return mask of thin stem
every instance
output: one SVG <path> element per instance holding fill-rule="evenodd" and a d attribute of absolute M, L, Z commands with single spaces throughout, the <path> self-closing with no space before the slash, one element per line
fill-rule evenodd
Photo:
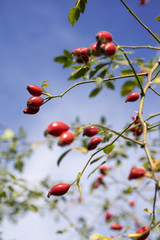
<path fill-rule="evenodd" d="M 105 148 L 110 146 L 120 138 L 118 137 L 121 137 L 124 132 L 131 127 L 131 125 L 136 121 L 134 120 L 131 124 L 127 125 L 119 134 L 113 141 L 103 147 L 99 148 L 97 151 L 92 154 L 86 164 L 81 172 L 81 176 L 82 176 L 85 170 L 93 157 L 99 152 L 105 149 Z"/>
<path fill-rule="evenodd" d="M 153 211 L 152 222 L 154 225 L 155 219 L 155 212 L 156 202 L 157 196 L 158 186 L 159 185 L 155 184 L 155 191 L 154 198 L 153 207 Z"/>
<path fill-rule="evenodd" d="M 93 124 L 93 125 L 101 128 L 104 129 L 108 130 L 116 134 L 117 135 L 122 137 L 123 138 L 133 142 L 137 144 L 142 146 L 143 144 L 142 143 L 138 141 L 123 135 L 122 135 L 118 132 L 108 127 L 104 126 L 100 124 Z"/>
<path fill-rule="evenodd" d="M 156 91 L 150 86 L 149 88 L 155 93 L 159 96 L 160 96 L 160 94 Z"/>
<path fill-rule="evenodd" d="M 122 47 L 118 46 L 118 44 L 114 41 L 114 42 L 120 51 L 121 51 L 128 62 L 133 72 L 138 83 L 141 90 L 141 95 L 144 95 L 143 88 L 141 83 L 138 77 L 137 73 L 132 64 L 130 60 Z"/>
<path fill-rule="evenodd" d="M 131 10 L 123 0 L 120 0 L 122 3 L 133 16 L 147 31 L 151 34 L 156 41 L 160 43 L 160 41 L 156 35 L 141 21 L 133 12 L 132 10 L 131 12 Z"/>
<path fill-rule="evenodd" d="M 156 127 L 160 126 L 160 123 L 158 123 L 147 127 L 148 131 L 149 130 Z"/>
<path fill-rule="evenodd" d="M 149 117 L 144 120 L 145 122 L 151 119 L 152 118 L 160 115 L 160 113 L 155 113 L 157 114 L 153 114 L 149 116 Z"/>
<path fill-rule="evenodd" d="M 121 48 L 125 48 L 138 49 L 147 49 L 160 50 L 160 48 L 159 47 L 155 47 L 147 45 L 148 46 L 120 46 Z"/>
<path fill-rule="evenodd" d="M 43 104 L 47 103 L 47 102 L 53 98 L 61 97 L 59 98 L 61 98 L 68 92 L 72 89 L 80 85 L 90 83 L 94 83 L 97 81 L 95 80 L 87 80 L 89 81 L 84 81 L 73 84 L 72 86 L 67 89 L 62 93 L 57 95 L 52 95 L 54 96 L 48 97 L 48 98 Z M 135 77 L 135 75 L 133 74 L 129 74 L 131 75 L 127 75 L 121 76 L 113 77 L 105 79 L 103 79 L 103 83 L 104 82 L 120 79 L 129 78 Z M 141 74 L 137 74 L 137 76 L 146 76 L 146 73 L 139 73 Z"/>
<path fill-rule="evenodd" d="M 160 71 L 160 69 L 151 80 L 152 81 L 159 75 Z"/>
<path fill-rule="evenodd" d="M 153 172 L 154 165 L 151 155 L 149 151 L 148 145 L 147 142 L 147 126 L 144 120 L 143 119 L 142 115 L 144 102 L 145 94 L 150 86 L 151 82 L 151 77 L 155 70 L 159 67 L 160 61 L 160 59 L 153 67 L 148 74 L 148 77 L 147 82 L 144 88 L 144 95 L 142 96 L 141 97 L 138 113 L 138 116 L 143 129 L 143 140 L 144 148 L 146 155 L 148 159 L 149 164 L 150 164 L 154 180 L 157 185 L 159 181 L 156 173 L 155 172 L 154 170 Z"/>
<path fill-rule="evenodd" d="M 81 229 L 76 226 L 64 212 L 65 211 L 61 211 L 56 205 L 56 209 L 60 215 L 62 215 L 70 224 L 74 229 L 84 237 L 87 239 L 89 239 L 89 236 Z"/>

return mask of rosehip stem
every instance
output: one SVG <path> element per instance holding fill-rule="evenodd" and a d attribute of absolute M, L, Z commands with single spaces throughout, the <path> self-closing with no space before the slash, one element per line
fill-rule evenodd
<path fill-rule="evenodd" d="M 121 51 L 128 62 L 133 72 L 138 83 L 141 90 L 141 96 L 145 95 L 144 94 L 143 88 L 141 83 L 138 77 L 137 73 L 132 64 L 128 56 L 125 52 L 123 48 L 121 47 L 114 41 L 115 44 L 117 44 L 115 45 L 119 47 L 117 48 Z"/>
<path fill-rule="evenodd" d="M 132 15 L 147 31 L 151 34 L 156 41 L 160 43 L 160 41 L 156 35 L 141 21 L 133 12 L 123 0 L 120 0 L 122 3 Z"/>
<path fill-rule="evenodd" d="M 160 94 L 156 91 L 150 86 L 149 88 L 155 93 L 159 96 L 160 96 Z"/>
<path fill-rule="evenodd" d="M 120 46 L 121 48 L 125 48 L 138 49 L 147 49 L 160 50 L 160 48 L 158 47 L 156 47 L 148 45 L 146 46 Z"/>

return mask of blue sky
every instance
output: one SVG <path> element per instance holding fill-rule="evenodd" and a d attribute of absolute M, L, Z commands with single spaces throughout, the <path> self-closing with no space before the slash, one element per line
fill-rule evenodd
<path fill-rule="evenodd" d="M 119 0 L 103 0 L 99 1 L 93 0 L 89 0 L 85 14 L 81 16 L 79 20 L 73 28 L 68 21 L 68 10 L 75 5 L 75 1 L 71 0 L 66 1 L 62 0 L 57 1 L 49 0 L 30 0 L 26 1 L 14 0 L 0 0 L 0 63 L 1 67 L 0 72 L 1 83 L 0 94 L 0 101 L 1 117 L 0 124 L 13 129 L 16 132 L 22 126 L 26 129 L 30 140 L 44 140 L 43 132 L 50 122 L 55 121 L 63 121 L 69 124 L 74 121 L 75 117 L 79 116 L 82 122 L 86 123 L 98 121 L 100 115 L 105 115 L 109 124 L 119 130 L 123 127 L 126 121 L 129 121 L 135 110 L 137 110 L 138 104 L 130 105 L 124 103 L 124 99 L 120 98 L 119 92 L 109 92 L 103 91 L 100 95 L 93 99 L 88 100 L 88 96 L 90 92 L 95 86 L 81 86 L 73 90 L 61 99 L 55 99 L 41 108 L 39 114 L 32 116 L 25 115 L 21 112 L 26 106 L 26 102 L 30 96 L 25 88 L 29 84 L 41 85 L 43 80 L 49 80 L 50 88 L 51 93 L 59 94 L 73 83 L 65 81 L 71 72 L 67 69 L 63 70 L 61 66 L 51 60 L 58 55 L 62 54 L 63 49 L 67 49 L 70 51 L 78 47 L 88 47 L 94 42 L 96 33 L 103 30 L 109 31 L 113 36 L 114 40 L 121 45 L 152 45 L 157 46 L 157 44 L 149 34 L 127 11 Z M 159 22 L 153 19 L 160 14 L 159 0 L 153 0 L 143 7 L 138 5 L 138 0 L 126 0 L 126 2 L 142 21 L 156 33 L 159 31 Z M 29 176 L 33 180 L 42 178 L 38 172 L 35 176 L 35 170 L 40 159 L 39 171 L 44 177 L 47 173 L 51 173 L 52 159 L 53 155 L 44 148 L 35 153 L 32 160 L 32 168 L 28 165 L 26 166 L 25 177 Z M 137 56 L 146 59 L 157 56 L 155 50 L 137 50 Z M 63 167 L 59 171 L 54 164 L 54 175 L 56 179 L 63 176 Z M 15 228 L 10 227 L 10 233 L 5 233 L 6 240 L 11 239 L 11 235 Z M 57 146 L 54 155 L 55 160 L 59 155 L 61 151 Z M 46 235 L 41 233 L 38 240 L 43 240 Z M 157 112 L 157 107 L 155 104 L 152 108 L 153 112 Z M 15 233 L 14 237 L 18 240 L 23 239 Z M 146 99 L 146 110 L 151 103 Z M 45 162 L 41 159 L 45 150 Z M 75 175 L 79 168 L 78 163 L 75 169 Z M 34 232 L 30 238 L 34 239 Z M 155 101 L 159 100 L 155 96 Z M 22 240 L 29 239 L 27 237 Z"/>

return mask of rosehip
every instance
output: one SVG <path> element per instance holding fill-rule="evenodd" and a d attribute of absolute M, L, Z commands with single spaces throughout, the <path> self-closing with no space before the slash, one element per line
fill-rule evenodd
<path fill-rule="evenodd" d="M 140 0 L 139 3 L 141 5 L 145 5 L 147 2 L 147 0 Z"/>
<path fill-rule="evenodd" d="M 141 128 L 137 127 L 136 127 L 134 132 L 133 133 L 134 136 L 140 136 L 143 132 Z"/>
<path fill-rule="evenodd" d="M 70 132 L 69 132 L 66 131 L 62 133 L 59 138 L 58 143 L 59 146 L 63 146 L 68 145 L 73 142 L 74 138 L 74 134 Z"/>
<path fill-rule="evenodd" d="M 139 177 L 143 177 L 145 175 L 146 171 L 144 168 L 140 167 L 133 167 L 130 171 L 128 178 L 130 180 L 134 179 L 138 179 Z"/>
<path fill-rule="evenodd" d="M 93 43 L 92 46 L 91 44 L 88 50 L 88 55 L 99 56 L 101 55 L 101 51 L 97 43 Z"/>
<path fill-rule="evenodd" d="M 137 119 L 135 123 L 138 124 L 140 122 L 139 117 L 138 119 L 137 116 L 132 116 L 133 121 L 134 119 L 135 121 L 136 117 Z"/>
<path fill-rule="evenodd" d="M 116 46 L 115 45 L 111 43 L 107 43 L 104 47 L 104 51 L 105 55 L 110 57 L 114 55 L 116 51 Z"/>
<path fill-rule="evenodd" d="M 97 41 L 101 43 L 107 43 L 112 41 L 113 40 L 112 36 L 109 32 L 103 31 L 99 32 L 98 32 L 96 36 Z"/>
<path fill-rule="evenodd" d="M 133 200 L 129 201 L 129 205 L 132 206 L 136 205 L 135 204 L 135 202 L 136 201 Z"/>
<path fill-rule="evenodd" d="M 74 56 L 80 56 L 80 54 L 81 48 L 77 48 L 73 50 L 72 53 Z"/>
<path fill-rule="evenodd" d="M 115 223 L 111 225 L 110 228 L 111 229 L 116 230 L 120 230 L 124 227 L 123 226 L 117 223 Z"/>
<path fill-rule="evenodd" d="M 98 128 L 94 126 L 90 126 L 90 127 L 85 128 L 83 134 L 84 135 L 89 136 L 87 137 L 91 137 L 97 134 L 98 132 Z"/>
<path fill-rule="evenodd" d="M 70 184 L 62 183 L 60 184 L 54 185 L 50 190 L 47 196 L 49 199 L 50 195 L 58 196 L 61 196 L 65 194 L 69 189 L 70 188 Z"/>
<path fill-rule="evenodd" d="M 91 139 L 89 143 L 88 144 L 87 148 L 88 150 L 92 150 L 96 148 L 99 143 L 101 142 L 101 138 L 100 137 L 96 137 L 92 139 Z"/>
<path fill-rule="evenodd" d="M 36 96 L 40 96 L 42 94 L 42 90 L 39 86 L 33 85 L 28 85 L 27 88 L 28 91 L 31 95 Z"/>
<path fill-rule="evenodd" d="M 140 73 L 147 73 L 147 71 L 143 69 L 142 70 L 141 68 Z"/>
<path fill-rule="evenodd" d="M 27 106 L 33 108 L 38 108 L 43 104 L 44 100 L 43 98 L 36 96 L 32 97 L 31 97 L 28 99 Z"/>
<path fill-rule="evenodd" d="M 95 189 L 99 187 L 99 183 L 97 182 L 96 182 L 92 184 L 92 188 Z"/>
<path fill-rule="evenodd" d="M 133 102 L 139 99 L 139 94 L 135 92 L 133 92 L 129 94 L 126 98 L 125 102 Z"/>
<path fill-rule="evenodd" d="M 110 221 L 114 216 L 115 215 L 108 211 L 105 211 L 105 217 L 106 221 Z"/>
<path fill-rule="evenodd" d="M 149 236 L 150 232 L 150 228 L 148 226 L 144 226 L 140 228 L 139 228 L 136 233 L 143 233 L 145 234 L 140 237 L 136 239 L 138 240 L 144 240 Z M 145 231 L 146 233 L 144 233 Z M 146 232 L 146 231 L 147 231 L 148 232 Z"/>
<path fill-rule="evenodd" d="M 104 174 L 100 174 L 97 179 L 99 183 L 103 183 Z"/>
<path fill-rule="evenodd" d="M 68 125 L 62 122 L 58 122 L 58 121 L 56 122 L 52 122 L 47 128 L 44 133 L 45 137 L 46 136 L 49 134 L 53 136 L 60 136 L 63 132 L 68 131 L 69 127 Z"/>
<path fill-rule="evenodd" d="M 39 108 L 34 108 L 28 107 L 26 108 L 22 111 L 26 114 L 37 114 L 35 113 L 39 112 Z"/>
<path fill-rule="evenodd" d="M 76 62 L 79 63 L 84 63 L 82 64 L 89 62 L 89 57 L 86 55 L 83 56 L 83 55 L 79 57 L 77 57 Z"/>
<path fill-rule="evenodd" d="M 101 165 L 99 168 L 99 169 L 101 173 L 101 174 L 106 175 L 108 170 L 109 170 L 105 165 Z"/>

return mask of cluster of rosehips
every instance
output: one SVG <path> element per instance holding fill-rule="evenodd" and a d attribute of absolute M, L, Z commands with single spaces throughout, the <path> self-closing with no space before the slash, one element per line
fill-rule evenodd
<path fill-rule="evenodd" d="M 139 118 L 138 118 L 135 123 L 130 129 L 130 130 L 133 134 L 133 135 L 137 137 L 141 135 L 143 131 L 142 132 L 142 127 L 140 126 L 135 126 L 140 123 L 140 122 Z M 136 116 L 132 116 L 132 119 L 135 120 L 136 118 Z"/>
<path fill-rule="evenodd" d="M 93 56 L 98 57 L 102 55 L 107 56 L 105 57 L 110 57 L 114 55 L 116 51 L 116 46 L 112 43 L 111 43 L 113 39 L 111 34 L 110 33 L 105 31 L 98 32 L 96 36 L 97 42 L 92 44 L 89 48 L 84 47 L 80 48 L 77 48 L 72 51 L 73 56 L 75 56 L 78 63 L 85 63 L 89 62 L 89 56 Z"/>
<path fill-rule="evenodd" d="M 39 110 L 41 105 L 43 104 L 44 100 L 42 97 L 40 97 L 42 93 L 42 89 L 38 86 L 34 85 L 28 85 L 27 88 L 28 92 L 33 96 L 29 98 L 27 102 L 27 107 L 22 111 L 26 114 L 36 114 Z"/>
<path fill-rule="evenodd" d="M 49 134 L 55 137 L 59 137 L 58 144 L 60 146 L 65 146 L 71 144 L 74 140 L 74 135 L 73 133 L 68 131 L 70 127 L 66 124 L 62 122 L 58 122 L 58 121 L 56 122 L 52 122 L 47 128 L 44 133 L 45 137 L 46 136 Z"/>
<path fill-rule="evenodd" d="M 111 169 L 111 167 L 107 167 L 106 165 L 101 165 L 99 168 L 100 173 L 98 177 L 97 176 L 97 180 L 92 184 L 92 189 L 95 189 L 99 187 L 99 185 L 104 185 L 105 186 L 104 180 L 103 182 L 105 176 L 108 174 Z"/>

